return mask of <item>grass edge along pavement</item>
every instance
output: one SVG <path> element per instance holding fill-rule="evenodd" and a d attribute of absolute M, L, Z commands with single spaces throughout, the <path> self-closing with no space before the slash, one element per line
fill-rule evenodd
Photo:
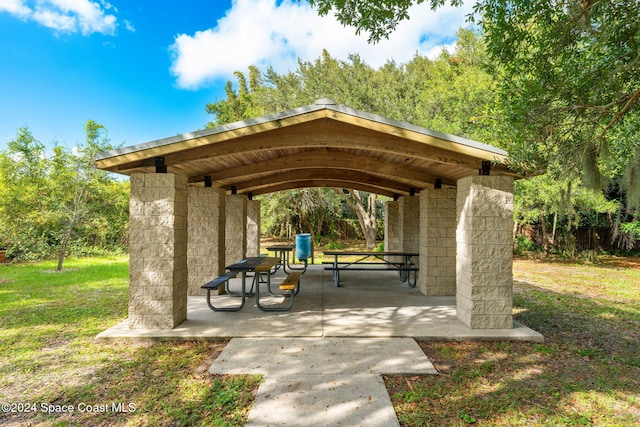
<path fill-rule="evenodd" d="M 625 426 L 640 425 L 640 286 L 640 259 L 604 258 L 600 265 L 520 260 L 514 262 L 514 316 L 516 320 L 542 333 L 546 343 L 486 342 L 461 343 L 421 342 L 421 346 L 441 375 L 427 377 L 387 376 L 385 381 L 401 424 L 405 426 L 452 426 L 468 424 L 498 426 L 591 426 Z"/>
<path fill-rule="evenodd" d="M 639 372 L 640 312 L 639 302 L 640 260 L 605 258 L 602 265 L 593 265 L 515 260 L 514 314 L 517 320 L 545 334 L 546 343 L 419 343 L 442 374 L 434 377 L 385 377 L 386 384 L 402 425 L 565 425 L 640 426 Z M 97 406 L 114 403 L 136 407 L 133 412 L 42 413 L 0 414 L 0 424 L 9 423 L 37 425 L 243 425 L 261 378 L 253 376 L 209 376 L 206 366 L 224 346 L 226 342 L 94 343 L 94 335 L 126 317 L 128 282 L 126 257 L 105 257 L 70 261 L 63 273 L 53 273 L 54 263 L 46 263 L 0 266 L 0 398 L 1 402 Z"/>
<path fill-rule="evenodd" d="M 17 264 L 0 266 L 0 403 L 4 404 L 0 417 L 0 424 L 57 426 L 76 425 L 202 425 L 243 426 L 261 380 L 260 376 L 214 376 L 207 372 L 208 363 L 226 346 L 226 341 L 196 342 L 98 343 L 93 340 L 96 334 L 126 318 L 128 298 L 128 263 L 126 257 L 103 257 L 86 259 L 69 259 L 63 272 L 54 272 L 55 263 Z"/>

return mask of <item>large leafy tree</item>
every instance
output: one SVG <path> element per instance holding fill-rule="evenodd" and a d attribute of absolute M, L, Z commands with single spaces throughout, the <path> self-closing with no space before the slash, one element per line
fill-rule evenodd
<path fill-rule="evenodd" d="M 490 133 L 483 140 L 501 145 L 509 151 L 515 169 L 527 175 L 536 175 L 548 171 L 553 174 L 549 179 L 569 179 L 590 188 L 604 189 L 605 194 L 619 193 L 621 217 L 636 221 L 640 204 L 640 26 L 640 0 L 476 0 L 473 15 L 468 18 L 478 23 L 483 32 L 492 71 L 497 80 L 498 103 L 487 117 L 495 119 Z M 392 33 L 399 22 L 409 18 L 409 7 L 426 0 L 308 0 L 322 14 L 334 13 L 341 23 L 355 27 L 356 32 L 369 32 L 371 42 L 376 42 Z M 448 3 L 457 7 L 461 1 L 429 0 L 432 10 Z"/>
<path fill-rule="evenodd" d="M 334 12 L 339 21 L 344 24 L 355 27 L 358 34 L 363 31 L 369 33 L 369 40 L 375 42 L 388 36 L 396 27 L 402 21 L 410 18 L 408 10 L 413 4 L 422 4 L 426 0 L 379 0 L 375 1 L 367 0 L 308 0 L 311 5 L 316 7 L 321 15 L 326 15 L 330 12 Z M 433 10 L 446 4 L 461 6 L 465 0 L 427 0 Z"/>
<path fill-rule="evenodd" d="M 640 0 L 611 1 L 607 0 L 478 0 L 474 7 L 475 15 L 469 18 L 478 22 L 483 30 L 488 52 L 498 73 L 504 104 L 503 113 L 507 114 L 512 135 L 511 154 L 523 171 L 536 172 L 543 170 L 562 151 L 568 171 L 575 172 L 590 165 L 588 181 L 598 172 L 612 173 L 606 166 L 612 164 L 630 166 L 628 178 L 638 176 L 640 142 L 631 136 L 637 131 L 640 109 Z M 408 10 L 411 5 L 421 3 L 425 0 L 309 0 L 321 14 L 334 13 L 341 23 L 369 33 L 371 42 L 376 42 L 392 33 L 399 22 L 410 18 Z M 429 0 L 433 9 L 448 3 L 454 6 L 462 4 L 461 0 Z"/>

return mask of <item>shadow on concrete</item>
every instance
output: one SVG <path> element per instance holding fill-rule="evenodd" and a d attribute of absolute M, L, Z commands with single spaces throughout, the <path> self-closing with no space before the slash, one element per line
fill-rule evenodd
<path fill-rule="evenodd" d="M 544 341 L 542 335 L 514 321 L 514 329 L 470 329 L 456 318 L 455 297 L 427 297 L 399 280 L 396 271 L 364 271 L 342 272 L 341 277 L 341 287 L 335 287 L 330 272 L 326 272 L 320 265 L 309 266 L 301 281 L 301 290 L 291 310 L 283 313 L 263 312 L 257 308 L 253 297 L 249 298 L 244 308 L 237 312 L 214 312 L 208 308 L 204 297 L 189 297 L 187 320 L 174 329 L 168 330 L 144 329 L 129 329 L 127 320 L 96 336 L 98 340 L 124 339 L 139 339 L 204 340 L 235 337 L 409 337 L 421 340 L 454 340 L 458 341 L 485 340 Z M 230 296 L 212 297 L 216 305 L 238 305 L 237 298 Z M 261 288 L 261 303 L 268 304 L 278 303 L 283 298 L 269 296 L 264 284 Z M 279 271 L 273 278 L 274 287 L 285 276 Z M 232 279 L 231 290 L 239 290 L 240 279 Z"/>

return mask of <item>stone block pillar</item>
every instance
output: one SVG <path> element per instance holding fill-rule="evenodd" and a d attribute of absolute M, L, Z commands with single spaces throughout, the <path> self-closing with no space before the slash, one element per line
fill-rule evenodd
<path fill-rule="evenodd" d="M 226 247 L 225 256 L 227 265 L 238 261 L 246 257 L 247 237 L 247 197 L 243 195 L 226 195 L 226 210 L 225 243 Z"/>
<path fill-rule="evenodd" d="M 399 203 L 398 201 L 387 201 L 385 205 L 384 220 L 384 247 L 385 251 L 400 251 L 400 238 Z M 388 261 L 394 261 L 396 260 L 388 259 Z"/>
<path fill-rule="evenodd" d="M 132 174 L 131 179 L 130 218 L 130 261 L 129 328 L 153 328 L 172 329 L 186 319 L 187 305 L 187 176 L 172 174 Z"/>
<path fill-rule="evenodd" d="M 247 215 L 246 232 L 247 236 L 246 251 L 246 256 L 260 256 L 260 201 L 254 200 L 248 200 L 247 205 Z"/>
<path fill-rule="evenodd" d="M 441 188 L 439 189 L 426 189 L 420 192 L 420 264 L 419 286 L 422 293 L 428 296 L 456 296 L 456 198 L 457 192 L 455 188 Z"/>
<path fill-rule="evenodd" d="M 225 262 L 225 217 L 226 195 L 224 189 L 211 187 L 197 187 L 191 186 L 188 190 L 188 295 L 206 295 L 206 290 L 201 289 L 201 285 L 213 279 L 224 272 Z"/>
<path fill-rule="evenodd" d="M 419 196 L 409 196 L 399 198 L 399 215 L 401 223 L 400 248 L 401 251 L 412 251 L 419 252 L 420 222 L 420 201 Z"/>
<path fill-rule="evenodd" d="M 500 176 L 471 176 L 458 180 L 457 207 L 458 222 L 457 229 L 457 317 L 472 329 L 509 329 L 513 327 L 512 314 L 512 294 L 513 284 L 512 261 L 513 242 L 512 237 L 513 221 L 512 217 L 513 203 L 513 178 Z"/>

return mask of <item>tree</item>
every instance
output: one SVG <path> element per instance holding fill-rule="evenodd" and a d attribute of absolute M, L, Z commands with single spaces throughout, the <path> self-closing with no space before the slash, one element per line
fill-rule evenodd
<path fill-rule="evenodd" d="M 367 0 L 309 0 L 309 3 L 317 8 L 320 15 L 325 15 L 334 10 L 338 21 L 345 25 L 356 27 L 356 33 L 360 34 L 363 30 L 370 33 L 369 42 L 376 42 L 392 33 L 400 22 L 409 18 L 408 9 L 414 4 L 421 4 L 426 0 L 378 0 L 374 2 Z M 435 9 L 446 4 L 448 0 L 429 0 L 430 8 Z M 451 0 L 447 3 L 453 6 L 461 6 L 465 0 Z"/>
<path fill-rule="evenodd" d="M 86 145 L 77 147 L 74 153 L 60 146 L 54 147 L 54 154 L 51 160 L 52 168 L 50 175 L 49 209 L 47 213 L 58 242 L 58 259 L 57 270 L 61 271 L 71 238 L 74 233 L 91 219 L 96 212 L 102 187 L 108 184 L 109 180 L 106 173 L 95 168 L 95 158 L 98 153 L 114 148 L 109 144 L 105 127 L 90 119 L 85 125 L 86 139 Z"/>
<path fill-rule="evenodd" d="M 94 248 L 114 247 L 122 245 L 128 219 L 128 182 L 116 180 L 106 172 L 97 170 L 94 165 L 95 156 L 100 152 L 112 148 L 108 140 L 105 127 L 91 120 L 85 126 L 87 141 L 72 150 L 57 144 L 49 155 L 45 146 L 35 139 L 27 127 L 21 128 L 16 139 L 8 143 L 8 151 L 0 153 L 0 245 L 5 246 L 13 257 L 24 259 L 41 259 L 56 254 L 58 258 L 58 270 L 62 269 L 65 256 L 73 249 L 76 253 Z"/>
<path fill-rule="evenodd" d="M 352 190 L 345 190 L 347 194 L 342 193 L 341 190 L 334 190 L 339 194 L 344 194 L 344 199 L 356 214 L 360 225 L 364 233 L 366 248 L 370 250 L 376 248 L 377 224 L 377 203 L 376 205 L 377 194 Z"/>
<path fill-rule="evenodd" d="M 261 116 L 260 107 L 256 105 L 251 92 L 257 90 L 260 85 L 260 73 L 257 67 L 249 66 L 249 76 L 250 86 L 247 85 L 247 81 L 243 73 L 239 72 L 233 73 L 238 81 L 238 94 L 234 89 L 231 80 L 227 82 L 225 87 L 226 99 L 224 102 L 219 102 L 207 104 L 205 108 L 208 113 L 214 115 L 214 121 L 208 123 L 207 127 L 212 127 L 254 117 Z"/>
<path fill-rule="evenodd" d="M 499 73 L 500 87 L 504 103 L 503 111 L 509 119 L 509 130 L 516 133 L 510 154 L 523 171 L 534 172 L 543 171 L 559 149 L 565 156 L 566 170 L 574 173 L 584 167 L 588 169 L 587 182 L 591 182 L 594 174 L 600 172 L 599 162 L 613 162 L 608 156 L 615 156 L 615 161 L 631 168 L 627 176 L 636 176 L 640 167 L 640 143 L 636 138 L 620 140 L 614 130 L 621 127 L 637 128 L 640 96 L 640 17 L 640 1 L 557 0 L 478 0 L 474 6 L 475 16 L 482 28 L 487 42 L 487 50 Z M 369 31 L 371 42 L 376 42 L 390 34 L 401 20 L 409 19 L 408 8 L 425 0 L 382 0 L 375 2 L 364 0 L 310 0 L 310 4 L 316 7 L 322 16 L 334 10 L 340 23 L 356 27 L 356 32 Z M 445 5 L 447 0 L 430 0 L 433 9 Z M 450 5 L 459 6 L 463 1 L 451 0 Z"/>
<path fill-rule="evenodd" d="M 265 214 L 263 215 L 265 228 L 274 234 L 282 236 L 289 236 L 294 232 L 308 232 L 317 240 L 328 222 L 337 216 L 337 207 L 335 195 L 330 189 L 322 188 L 305 188 L 284 191 L 270 195 L 262 196 L 262 204 Z"/>
<path fill-rule="evenodd" d="M 497 80 L 498 103 L 490 108 L 486 117 L 494 120 L 484 141 L 504 147 L 510 153 L 513 169 L 527 175 L 537 175 L 550 170 L 558 173 L 551 178 L 570 177 L 588 187 L 609 192 L 612 186 L 620 190 L 622 216 L 632 223 L 637 222 L 640 205 L 640 140 L 637 136 L 640 128 L 640 19 L 640 0 L 613 1 L 597 0 L 477 0 L 470 21 L 476 20 L 482 29 L 490 61 L 490 69 Z M 425 0 L 309 0 L 323 14 L 334 12 L 341 23 L 369 33 L 371 42 L 376 42 L 390 34 L 401 20 L 410 19 L 408 8 Z M 447 0 L 429 0 L 432 9 L 442 6 Z M 458 6 L 462 1 L 452 0 L 448 4 Z M 622 229 L 635 229 L 628 225 Z"/>
<path fill-rule="evenodd" d="M 47 210 L 45 199 L 48 189 L 48 170 L 45 147 L 42 143 L 35 138 L 27 127 L 21 127 L 16 138 L 8 143 L 7 151 L 0 153 L 0 240 L 0 245 L 8 249 L 9 253 L 22 252 L 43 254 L 50 239 L 46 229 L 44 217 Z"/>
<path fill-rule="evenodd" d="M 528 224 L 539 224 L 542 235 L 542 244 L 546 254 L 557 244 L 558 230 L 563 230 L 564 240 L 562 244 L 563 248 L 571 252 L 575 250 L 575 244 L 568 236 L 583 223 L 583 219 L 593 215 L 604 214 L 610 219 L 619 211 L 620 203 L 615 200 L 608 200 L 601 192 L 586 188 L 581 183 L 570 177 L 559 179 L 553 174 L 544 174 L 529 179 L 516 181 L 514 191 L 519 196 L 514 199 L 514 224 L 516 228 Z"/>

